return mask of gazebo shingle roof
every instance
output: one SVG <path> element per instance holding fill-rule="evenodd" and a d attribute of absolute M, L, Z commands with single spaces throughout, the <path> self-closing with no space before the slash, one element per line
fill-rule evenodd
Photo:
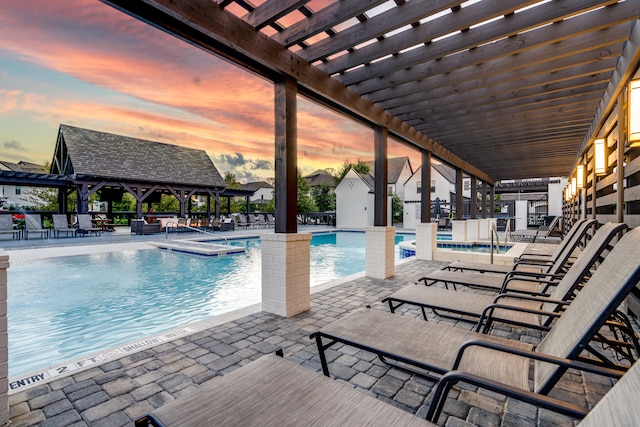
<path fill-rule="evenodd" d="M 60 125 L 59 136 L 67 147 L 69 157 L 73 166 L 73 173 L 77 176 L 117 179 L 123 180 L 179 184 L 197 186 L 225 188 L 225 182 L 205 151 L 201 150 L 80 128 L 67 125 Z"/>

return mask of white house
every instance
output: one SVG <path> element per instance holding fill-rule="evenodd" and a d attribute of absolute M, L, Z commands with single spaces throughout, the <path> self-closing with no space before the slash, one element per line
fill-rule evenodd
<path fill-rule="evenodd" d="M 31 207 L 39 201 L 33 193 L 33 188 L 16 185 L 0 184 L 0 207 L 7 209 L 10 207 Z M 23 161 L 16 163 L 12 163 L 5 161 L 0 161 L 0 170 L 17 172 L 40 173 L 46 173 L 41 165 L 36 164 Z"/>
<path fill-rule="evenodd" d="M 404 184 L 413 174 L 413 170 L 408 156 L 404 157 L 390 158 L 388 160 L 388 171 L 387 176 L 388 192 L 388 196 L 397 195 L 404 200 L 405 185 Z M 374 171 L 374 161 L 367 161 L 366 163 L 372 172 Z"/>
<path fill-rule="evenodd" d="M 265 204 L 273 199 L 274 191 L 275 190 L 274 186 L 265 181 L 258 181 L 256 182 L 251 182 L 241 185 L 242 189 L 254 191 L 254 195 L 250 196 L 250 201 L 254 203 Z"/>
<path fill-rule="evenodd" d="M 451 202 L 455 199 L 455 185 L 456 175 L 453 169 L 441 164 L 433 163 L 431 169 L 431 181 L 429 184 L 429 192 L 432 203 L 432 209 L 436 209 L 436 199 L 441 208 L 440 215 L 447 215 L 450 211 Z M 421 166 L 414 173 L 404 184 L 404 203 L 403 210 L 404 214 L 403 223 L 403 227 L 413 229 L 421 218 L 421 211 L 420 206 L 424 185 L 421 181 Z M 466 200 L 471 197 L 470 178 L 466 177 L 463 180 L 463 196 Z"/>
<path fill-rule="evenodd" d="M 371 173 L 365 174 L 360 174 L 351 168 L 335 189 L 336 197 L 336 226 L 339 228 L 351 228 L 362 229 L 367 226 L 372 226 L 374 221 L 374 178 Z M 387 223 L 391 225 L 391 199 L 389 196 Z"/>

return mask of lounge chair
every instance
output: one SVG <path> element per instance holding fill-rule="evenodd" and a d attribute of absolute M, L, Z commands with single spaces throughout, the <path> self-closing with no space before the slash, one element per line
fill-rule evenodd
<path fill-rule="evenodd" d="M 42 219 L 40 214 L 25 214 L 25 226 L 24 233 L 25 239 L 28 239 L 31 234 L 39 234 L 41 238 L 49 238 L 49 230 L 42 227 Z"/>
<path fill-rule="evenodd" d="M 534 244 L 537 238 L 546 238 L 550 237 L 555 230 L 559 223 L 560 216 L 556 216 L 548 226 L 541 226 L 536 230 L 516 230 L 509 233 L 513 240 L 518 241 L 530 241 Z"/>
<path fill-rule="evenodd" d="M 578 427 L 627 426 L 636 426 L 640 417 L 640 411 L 637 404 L 637 399 L 640 394 L 640 363 L 636 362 L 621 378 L 618 372 L 586 365 L 563 359 L 553 362 L 565 364 L 569 367 L 612 378 L 620 379 L 590 411 L 577 405 L 539 394 L 510 389 L 501 384 L 461 371 L 453 371 L 446 374 L 437 384 L 427 415 L 427 420 L 437 421 L 451 387 L 456 383 L 463 382 L 514 398 L 532 405 L 575 418 L 584 418 L 578 423 Z"/>
<path fill-rule="evenodd" d="M 255 224 L 256 227 L 265 228 L 268 226 L 267 221 L 266 223 L 264 215 L 260 214 L 256 214 L 255 216 L 256 220 L 254 224 Z"/>
<path fill-rule="evenodd" d="M 529 384 L 530 361 L 532 370 L 533 392 L 547 394 L 566 371 L 566 366 L 552 365 L 544 361 L 559 358 L 582 361 L 621 370 L 626 368 L 608 357 L 596 345 L 600 330 L 640 280 L 640 227 L 625 234 L 537 346 L 521 342 L 473 332 L 439 323 L 429 322 L 407 316 L 396 315 L 375 309 L 359 309 L 328 325 L 311 335 L 316 341 L 323 372 L 328 377 L 329 370 L 325 351 L 337 342 L 374 353 L 384 361 L 392 361 L 425 376 L 433 372 L 443 374 L 452 370 L 461 370 L 485 379 L 502 383 L 517 390 L 531 391 Z"/>
<path fill-rule="evenodd" d="M 540 272 L 542 268 L 550 266 L 562 257 L 570 257 L 577 247 L 583 240 L 591 228 L 597 226 L 597 220 L 593 219 L 583 219 L 577 221 L 559 245 L 555 245 L 557 249 L 549 256 L 544 256 L 529 254 L 524 254 L 518 258 L 513 266 L 491 264 L 475 262 L 459 261 L 452 262 L 442 269 L 454 271 L 472 271 L 505 273 L 524 268 L 530 270 L 537 267 Z"/>
<path fill-rule="evenodd" d="M 274 227 L 275 225 L 275 219 L 273 215 L 271 214 L 266 214 L 266 219 L 270 227 Z"/>
<path fill-rule="evenodd" d="M 266 355 L 224 376 L 217 377 L 204 384 L 195 392 L 182 396 L 176 400 L 160 407 L 136 421 L 135 427 L 186 425 L 232 425 L 236 426 L 309 425 L 425 426 L 434 427 L 431 423 L 337 381 L 331 380 L 310 370 L 275 355 Z M 636 363 L 621 378 L 618 372 L 585 365 L 568 360 L 561 359 L 558 363 L 565 363 L 570 366 L 619 380 L 590 411 L 577 405 L 539 394 L 521 391 L 517 392 L 498 383 L 460 371 L 449 372 L 437 384 L 427 415 L 428 420 L 437 421 L 452 386 L 459 382 L 464 382 L 503 394 L 545 409 L 576 418 L 583 418 L 578 427 L 625 426 L 635 425 L 640 415 L 637 405 L 637 397 L 640 393 L 640 364 Z"/>
<path fill-rule="evenodd" d="M 241 214 L 236 214 L 235 219 L 236 217 L 236 226 L 239 228 L 247 228 L 251 225 L 250 224 L 247 220 L 246 216 L 244 214 L 240 213 Z"/>
<path fill-rule="evenodd" d="M 352 388 L 275 355 L 266 355 L 228 374 L 215 378 L 204 384 L 196 391 L 158 408 L 150 414 L 136 421 L 136 427 L 157 426 L 229 426 L 257 427 L 294 426 L 352 426 L 356 425 L 379 426 L 435 426 L 427 421 Z"/>
<path fill-rule="evenodd" d="M 18 229 L 14 229 L 13 218 L 11 214 L 0 214 L 0 234 L 10 234 L 13 239 L 19 240 L 22 232 Z"/>
<path fill-rule="evenodd" d="M 495 296 L 466 292 L 460 292 L 442 288 L 417 285 L 410 285 L 392 294 L 381 302 L 388 304 L 392 313 L 403 304 L 420 307 L 425 321 L 427 317 L 425 309 L 429 309 L 438 314 L 446 313 L 445 318 L 455 314 L 456 318 L 477 322 L 476 332 L 483 328 L 486 334 L 494 321 L 502 322 L 544 330 L 548 330 L 551 323 L 569 302 L 580 285 L 586 281 L 592 268 L 601 257 L 617 234 L 627 228 L 625 223 L 607 223 L 600 228 L 559 283 L 553 288 L 548 298 L 528 297 L 523 295 L 505 293 Z"/>
<path fill-rule="evenodd" d="M 77 214 L 77 233 L 81 234 L 82 236 L 86 235 L 90 235 L 92 233 L 97 236 L 100 236 L 102 229 L 98 227 L 94 227 L 89 214 Z"/>
<path fill-rule="evenodd" d="M 68 222 L 66 214 L 52 214 L 53 224 L 53 231 L 54 237 L 59 238 L 61 232 L 66 233 L 67 238 L 70 232 L 72 237 L 76 237 L 76 229 L 72 226 Z"/>
<path fill-rule="evenodd" d="M 532 264 L 541 267 L 541 271 L 525 271 L 517 269 L 521 265 L 517 263 L 512 269 L 505 273 L 494 267 L 495 271 L 488 274 L 460 271 L 437 270 L 429 273 L 417 280 L 428 286 L 438 283 L 442 283 L 448 288 L 450 284 L 455 290 L 457 285 L 461 285 L 495 291 L 502 293 L 509 292 L 518 292 L 532 294 L 544 294 L 548 292 L 548 288 L 557 284 L 567 270 L 570 258 L 583 235 L 580 230 L 560 252 L 553 262 L 541 260 Z M 581 227 L 582 231 L 586 234 L 586 230 L 593 222 L 585 222 Z M 460 268 L 461 264 L 452 263 Z M 487 269 L 493 268 L 488 264 Z M 545 285 L 541 290 L 540 284 Z M 469 262 L 466 266 L 472 266 Z"/>

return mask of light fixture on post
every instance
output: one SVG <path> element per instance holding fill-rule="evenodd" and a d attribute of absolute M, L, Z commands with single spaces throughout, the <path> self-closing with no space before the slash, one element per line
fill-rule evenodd
<path fill-rule="evenodd" d="M 594 142 L 594 170 L 596 175 L 603 175 L 607 174 L 607 155 L 606 151 L 607 145 L 605 139 L 596 139 Z"/>
<path fill-rule="evenodd" d="M 629 147 L 640 147 L 640 79 L 630 82 L 628 90 L 628 141 Z"/>
<path fill-rule="evenodd" d="M 577 183 L 577 189 L 581 189 L 585 188 L 586 184 L 585 180 L 586 176 L 586 169 L 585 165 L 581 164 L 577 165 L 576 173 Z"/>

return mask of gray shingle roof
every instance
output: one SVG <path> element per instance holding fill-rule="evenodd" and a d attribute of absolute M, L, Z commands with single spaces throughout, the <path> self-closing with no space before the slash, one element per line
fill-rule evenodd
<path fill-rule="evenodd" d="M 310 174 L 305 176 L 304 178 L 310 186 L 326 185 L 334 187 L 335 181 L 332 175 L 325 170 L 319 169 L 314 172 Z"/>
<path fill-rule="evenodd" d="M 241 184 L 241 189 L 253 191 L 254 192 L 261 188 L 269 188 L 273 190 L 274 186 L 265 181 L 258 181 L 256 182 L 250 182 L 245 184 Z"/>
<path fill-rule="evenodd" d="M 168 144 L 80 128 L 67 125 L 60 125 L 59 133 L 67 147 L 74 173 L 79 176 L 149 182 L 166 183 L 210 187 L 225 187 L 225 182 L 205 151 Z"/>
<path fill-rule="evenodd" d="M 16 172 L 39 173 L 43 173 L 44 171 L 42 165 L 37 164 L 24 161 L 20 161 L 17 163 L 13 163 L 5 161 L 0 161 L 0 170 L 6 170 Z"/>
<path fill-rule="evenodd" d="M 403 156 L 405 157 L 391 158 L 388 159 L 388 173 L 387 180 L 388 184 L 393 184 L 397 183 L 406 162 L 409 162 L 409 156 Z M 374 172 L 374 161 L 366 161 L 365 163 L 369 165 L 372 175 Z"/>

